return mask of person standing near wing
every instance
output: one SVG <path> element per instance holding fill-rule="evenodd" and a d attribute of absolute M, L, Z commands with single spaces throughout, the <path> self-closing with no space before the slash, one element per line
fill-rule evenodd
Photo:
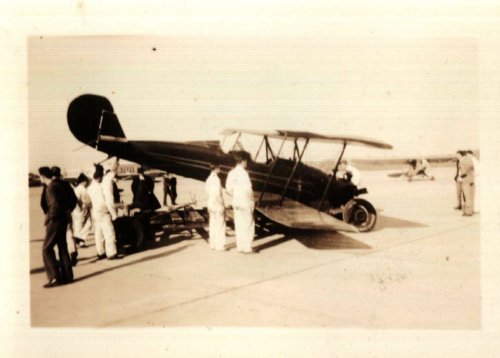
<path fill-rule="evenodd" d="M 169 175 L 170 174 L 166 173 L 162 176 L 163 192 L 163 205 L 166 206 L 167 204 L 167 197 L 169 196 L 170 192 L 170 180 Z"/>
<path fill-rule="evenodd" d="M 249 176 L 246 170 L 248 158 L 248 154 L 244 152 L 235 152 L 236 166 L 229 173 L 226 182 L 226 189 L 232 197 L 232 204 L 234 212 L 234 217 L 237 251 L 248 254 L 257 253 L 252 248 L 255 231 L 255 224 L 253 214 L 255 206 L 251 181 Z"/>
<path fill-rule="evenodd" d="M 456 152 L 456 171 L 454 179 L 456 183 L 456 190 L 457 206 L 453 209 L 458 210 L 462 210 L 463 195 L 462 188 L 462 180 L 460 170 L 460 162 L 464 154 L 464 152 L 460 150 Z"/>
<path fill-rule="evenodd" d="M 226 239 L 225 207 L 223 198 L 221 182 L 219 176 L 220 168 L 218 164 L 213 164 L 211 167 L 211 172 L 205 183 L 205 189 L 208 196 L 207 204 L 207 208 L 209 212 L 209 244 L 210 248 L 216 251 L 226 251 L 225 247 Z"/>
<path fill-rule="evenodd" d="M 478 193 L 479 185 L 478 187 L 479 182 L 478 178 L 480 170 L 480 165 L 479 161 L 474 154 L 472 150 L 468 150 L 466 154 L 467 155 L 471 158 L 473 164 L 474 172 L 474 184 L 472 192 L 472 212 L 479 212 L 478 201 L 476 198 L 479 198 L 479 191 Z"/>
<path fill-rule="evenodd" d="M 177 191 L 177 180 L 175 176 L 173 176 L 169 173 L 165 173 L 162 178 L 163 186 L 163 205 L 167 205 L 167 196 L 169 196 L 171 200 L 172 205 L 176 205 Z"/>
<path fill-rule="evenodd" d="M 176 205 L 177 191 L 177 181 L 176 177 L 171 174 L 169 174 L 169 180 L 170 192 L 170 196 L 172 203 L 172 205 Z"/>
<path fill-rule="evenodd" d="M 464 197 L 463 216 L 473 216 L 474 205 L 473 201 L 474 197 L 474 163 L 471 154 L 466 153 L 461 159 L 459 165 L 460 177 L 462 181 L 462 189 Z"/>
<path fill-rule="evenodd" d="M 138 171 L 138 177 L 134 178 L 131 185 L 131 189 L 133 194 L 133 198 L 132 203 L 128 206 L 129 210 L 137 208 L 144 212 L 148 212 L 153 211 L 161 207 L 161 205 L 158 200 L 154 194 L 154 180 L 150 177 L 144 174 L 144 168 L 139 166 Z"/>

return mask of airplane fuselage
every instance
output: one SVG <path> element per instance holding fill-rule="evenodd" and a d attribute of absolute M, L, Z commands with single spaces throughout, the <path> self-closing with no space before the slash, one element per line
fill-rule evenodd
<path fill-rule="evenodd" d="M 236 164 L 232 153 L 224 153 L 219 146 L 170 142 L 142 141 L 129 141 L 125 143 L 107 142 L 100 142 L 97 149 L 112 156 L 135 162 L 148 167 L 163 170 L 182 176 L 198 180 L 205 181 L 210 173 L 210 164 L 219 163 L 221 170 L 220 175 L 223 186 L 228 173 Z M 265 191 L 293 199 L 308 205 L 313 205 L 321 200 L 322 195 L 328 181 L 328 176 L 319 169 L 300 163 L 285 192 L 285 188 L 294 167 L 295 161 L 278 158 L 272 171 L 273 162 L 261 163 L 252 161 L 248 163 L 247 170 L 251 179 L 254 191 L 261 192 L 265 186 Z M 263 196 L 263 202 L 271 197 Z"/>

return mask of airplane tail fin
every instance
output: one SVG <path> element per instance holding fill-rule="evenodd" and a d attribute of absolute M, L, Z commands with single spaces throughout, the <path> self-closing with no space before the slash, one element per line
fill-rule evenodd
<path fill-rule="evenodd" d="M 117 117 L 110 102 L 107 98 L 101 96 L 89 94 L 85 94 L 78 97 L 73 100 L 68 107 L 67 118 L 69 129 L 76 138 L 83 143 L 97 148 L 100 141 L 109 141 L 126 142 L 126 137 Z"/>

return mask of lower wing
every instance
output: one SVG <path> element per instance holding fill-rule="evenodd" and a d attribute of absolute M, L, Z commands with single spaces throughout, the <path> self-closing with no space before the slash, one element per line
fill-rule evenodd
<path fill-rule="evenodd" d="M 354 226 L 338 219 L 326 213 L 322 212 L 293 200 L 285 199 L 281 206 L 275 205 L 269 205 L 265 207 L 260 207 L 256 208 L 257 211 L 270 220 L 284 226 L 295 229 L 331 231 L 342 231 L 359 232 L 359 230 Z"/>

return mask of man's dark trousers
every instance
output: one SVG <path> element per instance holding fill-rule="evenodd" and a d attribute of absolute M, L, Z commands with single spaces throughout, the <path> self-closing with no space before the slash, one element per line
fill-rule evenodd
<path fill-rule="evenodd" d="M 73 274 L 71 260 L 68 252 L 66 240 L 66 233 L 68 222 L 66 219 L 61 219 L 57 218 L 49 221 L 46 225 L 46 235 L 43 247 L 43 260 L 49 281 L 55 278 L 61 283 L 67 283 L 73 281 Z M 54 249 L 56 245 L 58 249 L 60 265 L 57 262 Z"/>

